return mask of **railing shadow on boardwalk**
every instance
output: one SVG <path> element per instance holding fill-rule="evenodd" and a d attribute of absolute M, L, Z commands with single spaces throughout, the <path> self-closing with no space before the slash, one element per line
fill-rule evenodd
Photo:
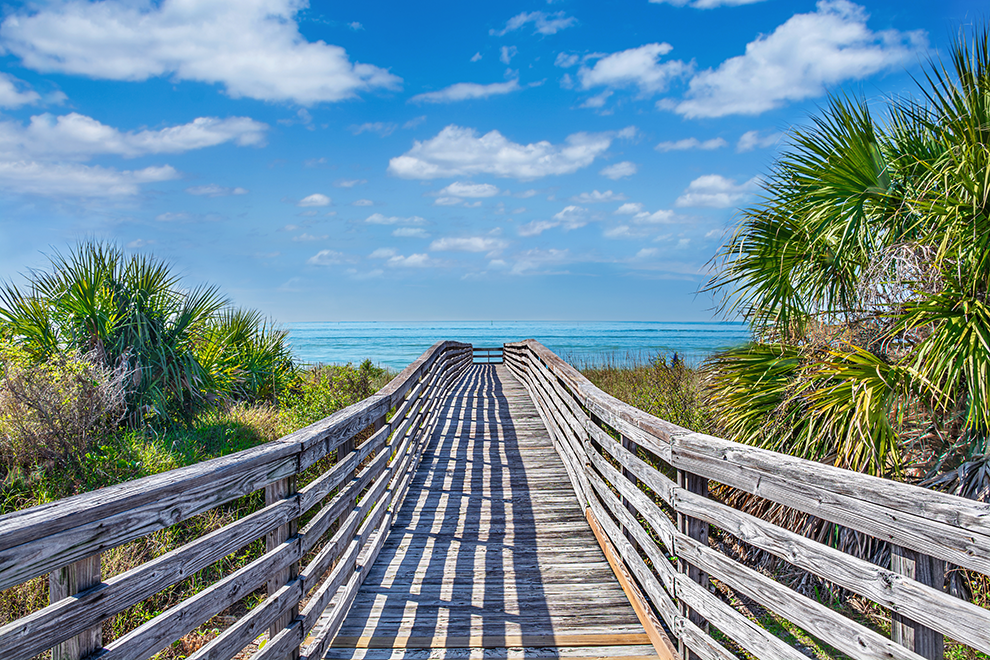
<path fill-rule="evenodd" d="M 517 468 L 522 461 L 515 428 L 502 387 L 493 366 L 474 366 L 456 386 L 439 414 L 448 424 L 436 428 L 426 448 L 420 472 L 394 522 L 391 535 L 377 562 L 381 569 L 373 571 L 365 582 L 366 601 L 355 603 L 338 634 L 376 637 L 376 646 L 423 636 L 457 646 L 469 637 L 485 648 L 504 647 L 509 639 L 552 634 L 553 627 L 534 548 L 526 546 L 538 533 L 526 471 Z M 538 656 L 549 657 L 545 648 Z"/>

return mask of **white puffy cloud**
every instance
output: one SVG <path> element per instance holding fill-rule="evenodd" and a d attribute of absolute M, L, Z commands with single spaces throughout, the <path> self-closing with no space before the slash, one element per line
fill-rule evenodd
<path fill-rule="evenodd" d="M 534 24 L 534 34 L 551 35 L 559 31 L 575 25 L 577 21 L 574 17 L 567 17 L 563 11 L 548 14 L 541 11 L 523 12 L 509 19 L 506 24 L 505 28 L 499 31 L 492 29 L 489 33 L 496 36 L 502 36 L 509 32 L 518 30 L 529 24 Z"/>
<path fill-rule="evenodd" d="M 508 66 L 510 64 L 511 60 L 518 52 L 517 46 L 502 46 L 500 50 L 500 61 Z"/>
<path fill-rule="evenodd" d="M 690 72 L 691 66 L 679 60 L 672 60 L 661 63 L 657 60 L 672 50 L 672 46 L 667 43 L 653 43 L 608 55 L 598 60 L 593 67 L 582 66 L 577 73 L 582 87 L 585 90 L 601 86 L 612 88 L 620 88 L 632 86 L 638 87 L 642 95 L 646 96 L 666 90 L 671 80 L 682 76 Z"/>
<path fill-rule="evenodd" d="M 613 90 L 606 90 L 598 94 L 593 96 L 585 100 L 580 106 L 584 108 L 602 108 L 610 97 L 614 95 Z"/>
<path fill-rule="evenodd" d="M 22 90 L 21 87 L 26 87 L 26 83 L 5 73 L 0 73 L 0 107 L 7 108 L 17 108 L 25 105 L 37 103 L 41 100 L 40 94 L 30 89 Z"/>
<path fill-rule="evenodd" d="M 628 161 L 624 161 L 605 167 L 599 172 L 601 175 L 613 180 L 617 180 L 625 177 L 634 175 L 638 169 L 635 163 Z"/>
<path fill-rule="evenodd" d="M 141 81 L 154 77 L 222 84 L 229 95 L 271 101 L 290 101 L 303 105 L 347 99 L 369 90 L 397 88 L 402 79 L 377 66 L 351 62 L 343 48 L 320 41 L 308 42 L 299 31 L 295 15 L 308 4 L 297 0 L 213 0 L 209 2 L 167 0 L 157 3 L 104 0 L 96 2 L 69 0 L 34 11 L 27 9 L 8 15 L 0 27 L 1 45 L 31 69 L 126 81 Z"/>
<path fill-rule="evenodd" d="M 430 179 L 442 177 L 456 177 L 483 174 L 528 180 L 550 175 L 569 174 L 589 165 L 611 145 L 614 133 L 576 133 L 567 137 L 563 145 L 553 145 L 548 140 L 524 145 L 512 142 L 495 129 L 481 136 L 474 129 L 448 125 L 434 138 L 424 141 L 415 141 L 413 147 L 403 155 L 390 159 L 388 173 L 407 179 Z"/>
<path fill-rule="evenodd" d="M 243 195 L 249 192 L 247 189 L 240 187 L 231 188 L 221 186 L 217 184 L 206 184 L 208 185 L 195 186 L 184 189 L 189 194 L 198 196 L 215 197 L 220 197 L 234 195 Z"/>
<path fill-rule="evenodd" d="M 750 151 L 757 148 L 764 148 L 774 146 L 783 138 L 783 134 L 779 132 L 774 132 L 764 135 L 758 131 L 753 130 L 745 132 L 739 139 L 736 146 L 736 151 L 741 153 Z"/>
<path fill-rule="evenodd" d="M 367 122 L 363 124 L 350 126 L 349 129 L 355 136 L 365 132 L 375 133 L 383 137 L 388 136 L 398 128 L 396 124 L 389 122 Z"/>
<path fill-rule="evenodd" d="M 667 141 L 657 144 L 655 148 L 657 151 L 664 152 L 679 150 L 690 150 L 694 149 L 705 150 L 715 150 L 727 146 L 728 143 L 722 138 L 713 138 L 702 142 L 696 138 L 692 137 L 675 141 Z"/>
<path fill-rule="evenodd" d="M 245 117 L 233 117 L 225 119 L 202 117 L 185 124 L 154 130 L 124 132 L 84 115 L 73 113 L 56 117 L 48 113 L 32 116 L 27 126 L 15 121 L 0 122 L 0 153 L 9 158 L 28 157 L 87 159 L 96 155 L 109 154 L 131 157 L 153 154 L 180 153 L 230 142 L 243 146 L 263 144 L 267 125 Z"/>
<path fill-rule="evenodd" d="M 329 266 L 355 262 L 356 260 L 353 256 L 332 250 L 322 250 L 317 253 L 308 259 L 306 263 L 310 265 L 323 266 Z"/>
<path fill-rule="evenodd" d="M 471 198 L 486 198 L 495 196 L 500 192 L 499 188 L 492 184 L 476 184 L 468 182 L 454 182 L 440 191 L 439 195 L 446 195 Z"/>
<path fill-rule="evenodd" d="M 765 0 L 649 0 L 650 3 L 659 4 L 668 4 L 679 7 L 689 6 L 696 9 L 708 9 L 726 6 L 738 6 L 754 4 Z"/>
<path fill-rule="evenodd" d="M 636 213 L 633 218 L 634 224 L 665 224 L 673 222 L 678 218 L 673 210 L 659 210 L 652 213 L 643 211 Z"/>
<path fill-rule="evenodd" d="M 332 201 L 328 196 L 318 193 L 314 193 L 304 198 L 298 202 L 297 206 L 302 207 L 322 207 L 329 206 Z"/>
<path fill-rule="evenodd" d="M 479 252 L 489 252 L 503 249 L 509 245 L 507 240 L 490 237 L 475 236 L 473 237 L 445 237 L 434 240 L 430 246 L 430 250 L 437 251 L 456 251 Z"/>
<path fill-rule="evenodd" d="M 329 238 L 329 235 L 312 235 L 305 232 L 299 235 L 292 238 L 293 241 L 298 242 L 310 242 L 314 241 L 325 240 Z"/>
<path fill-rule="evenodd" d="M 434 206 L 455 206 L 460 204 L 464 201 L 460 198 L 456 197 L 445 196 L 443 197 L 439 197 L 434 200 Z"/>
<path fill-rule="evenodd" d="M 420 103 L 447 103 L 481 98 L 510 93 L 521 89 L 517 80 L 512 80 L 502 83 L 482 84 L 474 83 L 458 83 L 438 91 L 420 94 L 411 98 L 409 102 Z"/>
<path fill-rule="evenodd" d="M 575 65 L 580 61 L 580 57 L 576 54 L 571 54 L 564 52 L 559 52 L 555 60 L 554 65 L 561 68 L 569 68 Z"/>
<path fill-rule="evenodd" d="M 417 216 L 404 217 L 390 216 L 385 216 L 380 213 L 374 213 L 364 221 L 369 224 L 390 225 L 421 225 L 427 223 L 424 218 Z"/>
<path fill-rule="evenodd" d="M 679 207 L 704 207 L 723 208 L 735 205 L 749 197 L 758 187 L 758 178 L 755 177 L 741 184 L 736 184 L 735 180 L 726 178 L 716 174 L 710 174 L 699 177 L 692 181 L 682 195 L 677 198 L 675 205 Z"/>
<path fill-rule="evenodd" d="M 130 196 L 138 193 L 140 184 L 166 181 L 179 178 L 179 173 L 170 166 L 150 167 L 133 171 L 121 171 L 111 168 L 83 165 L 76 163 L 49 163 L 25 160 L 15 161 L 0 161 L 0 188 L 19 193 L 89 197 L 109 197 Z"/>
<path fill-rule="evenodd" d="M 893 29 L 875 33 L 866 26 L 868 15 L 863 8 L 846 0 L 819 0 L 816 12 L 794 15 L 770 34 L 761 36 L 747 45 L 745 54 L 728 59 L 716 68 L 700 72 L 691 79 L 684 101 L 662 101 L 659 107 L 670 108 L 687 118 L 716 117 L 733 114 L 759 114 L 790 102 L 823 95 L 829 86 L 848 80 L 857 80 L 901 65 L 909 61 L 926 47 L 927 40 L 923 31 L 901 32 Z"/>
<path fill-rule="evenodd" d="M 629 202 L 622 205 L 613 213 L 617 215 L 634 215 L 642 212 L 643 208 L 643 204 Z"/>
<path fill-rule="evenodd" d="M 400 227 L 392 231 L 392 236 L 410 238 L 428 238 L 430 234 L 420 227 Z"/>
<path fill-rule="evenodd" d="M 470 58 L 471 63 L 472 62 L 476 62 L 482 59 L 482 55 L 481 55 L 480 51 Z"/>
<path fill-rule="evenodd" d="M 374 202 L 371 200 L 362 198 L 352 202 L 351 205 L 357 207 L 365 207 L 374 206 Z"/>
<path fill-rule="evenodd" d="M 571 198 L 571 201 L 584 204 L 593 203 L 599 203 L 617 201 L 622 201 L 626 199 L 625 195 L 608 190 L 603 193 L 595 189 L 591 193 L 585 192 Z"/>

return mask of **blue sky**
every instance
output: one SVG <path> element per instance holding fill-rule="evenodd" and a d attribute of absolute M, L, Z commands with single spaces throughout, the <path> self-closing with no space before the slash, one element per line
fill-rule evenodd
<path fill-rule="evenodd" d="M 879 105 L 886 96 L 910 93 L 926 59 L 946 50 L 953 36 L 986 16 L 981 3 L 956 1 L 652 0 L 597 1 L 308 3 L 298 0 L 69 1 L 4 5 L 0 39 L 0 279 L 11 280 L 82 238 L 105 239 L 170 260 L 190 283 L 215 282 L 239 305 L 259 309 L 279 320 L 709 320 L 712 297 L 695 294 L 708 278 L 708 264 L 733 224 L 737 208 L 756 201 L 759 181 L 786 142 L 781 136 L 826 102 L 828 93 L 859 95 Z"/>

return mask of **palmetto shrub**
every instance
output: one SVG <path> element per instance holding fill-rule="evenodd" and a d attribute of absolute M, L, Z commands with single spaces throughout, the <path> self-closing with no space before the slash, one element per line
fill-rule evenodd
<path fill-rule="evenodd" d="M 186 286 L 167 263 L 150 255 L 126 255 L 118 246 L 99 242 L 84 242 L 67 254 L 55 253 L 48 271 L 30 271 L 23 286 L 8 283 L 0 287 L 0 318 L 4 331 L 39 364 L 76 351 L 107 369 L 130 373 L 125 399 L 128 424 L 136 428 L 146 423 L 167 424 L 178 421 L 190 424 L 199 410 L 210 405 L 234 401 L 273 400 L 295 372 L 285 335 L 255 312 L 231 309 L 228 300 L 213 286 Z"/>
<path fill-rule="evenodd" d="M 717 356 L 709 365 L 710 401 L 729 438 L 877 475 L 913 479 L 968 497 L 990 500 L 990 229 L 990 50 L 986 28 L 956 42 L 946 63 L 932 61 L 920 79 L 917 99 L 890 98 L 881 112 L 856 99 L 836 98 L 807 127 L 792 130 L 787 147 L 764 181 L 764 201 L 742 212 L 738 229 L 716 258 L 716 273 L 708 288 L 722 294 L 722 307 L 751 321 L 755 344 Z"/>

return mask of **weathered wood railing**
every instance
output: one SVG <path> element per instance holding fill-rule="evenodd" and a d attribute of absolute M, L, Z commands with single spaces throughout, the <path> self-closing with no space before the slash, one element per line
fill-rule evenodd
<path fill-rule="evenodd" d="M 95 491 L 0 517 L 0 591 L 49 573 L 52 605 L 0 627 L 0 659 L 25 660 L 52 648 L 54 660 L 73 660 L 89 656 L 106 660 L 132 660 L 151 656 L 267 584 L 267 598 L 189 657 L 193 660 L 232 658 L 268 628 L 270 639 L 251 659 L 320 658 L 335 633 L 391 525 L 394 506 L 401 502 L 437 415 L 437 402 L 471 361 L 471 345 L 439 341 L 376 394 L 321 421 L 268 444 L 217 459 Z M 100 554 L 262 489 L 266 492 L 264 508 L 124 573 L 101 580 Z M 262 537 L 267 540 L 264 554 L 187 599 L 167 609 L 104 647 L 100 641 L 101 622 L 210 566 Z M 300 488 L 297 477 L 323 458 L 337 456 L 333 466 Z M 354 441 L 364 430 L 371 435 L 358 444 Z"/>
<path fill-rule="evenodd" d="M 476 364 L 491 364 L 502 363 L 503 359 L 503 346 L 495 347 L 473 347 L 473 362 Z"/>
<path fill-rule="evenodd" d="M 912 660 L 943 657 L 943 636 L 990 654 L 990 611 L 944 592 L 945 563 L 990 575 L 990 505 L 840 469 L 696 433 L 655 418 L 600 391 L 573 368 L 534 340 L 505 345 L 505 363 L 526 385 L 554 439 L 575 490 L 620 580 L 624 583 L 661 657 L 676 657 L 668 632 L 675 639 L 680 657 L 725 660 L 737 657 L 716 640 L 724 638 L 758 658 L 804 660 L 807 656 L 730 606 L 715 591 L 740 593 L 836 649 L 855 658 Z M 790 564 L 872 601 L 891 616 L 891 639 L 708 546 L 712 530 L 776 556 Z M 709 482 L 722 484 L 886 542 L 891 546 L 892 571 L 823 544 L 707 497 Z"/>

